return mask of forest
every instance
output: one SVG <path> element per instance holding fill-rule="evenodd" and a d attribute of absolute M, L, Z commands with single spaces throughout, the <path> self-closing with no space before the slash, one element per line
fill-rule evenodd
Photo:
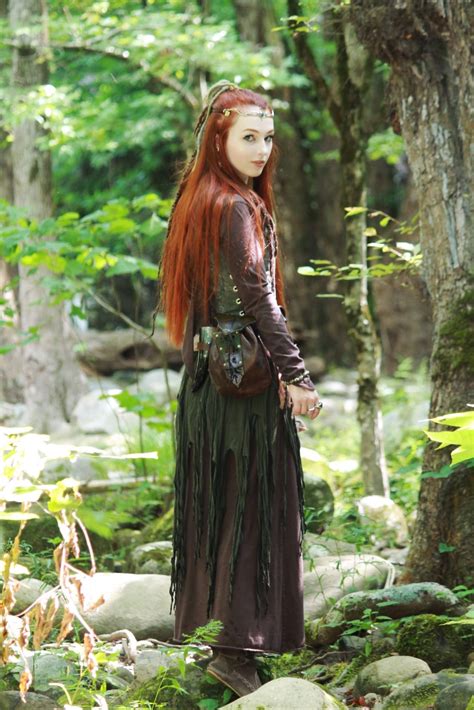
<path fill-rule="evenodd" d="M 470 0 L 69 0 L 0 0 L 0 708 L 75 708 L 279 709 L 474 710 L 474 48 L 474 9 Z M 193 129 L 210 86 L 222 78 L 266 96 L 275 114 L 275 221 L 285 286 L 288 325 L 325 406 L 315 420 L 302 418 L 299 439 L 304 481 L 304 649 L 256 655 L 261 688 L 241 698 L 205 671 L 221 624 L 214 618 L 177 644 L 170 601 L 175 491 L 177 398 L 183 373 L 182 353 L 167 338 L 163 313 L 156 310 L 159 266 L 179 176 L 196 143 Z"/>

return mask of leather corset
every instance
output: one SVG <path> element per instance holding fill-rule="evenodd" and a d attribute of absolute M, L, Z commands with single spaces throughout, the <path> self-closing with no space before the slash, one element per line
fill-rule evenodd
<path fill-rule="evenodd" d="M 211 302 L 211 312 L 220 325 L 225 322 L 228 330 L 239 330 L 248 324 L 255 321 L 253 314 L 246 313 L 243 307 L 238 288 L 234 282 L 228 266 L 227 260 L 223 249 L 221 249 L 217 290 Z M 261 285 L 276 292 L 275 279 L 275 269 L 276 243 L 274 235 L 273 221 L 267 213 L 264 217 L 263 230 L 265 247 L 263 257 L 265 273 L 265 280 Z"/>

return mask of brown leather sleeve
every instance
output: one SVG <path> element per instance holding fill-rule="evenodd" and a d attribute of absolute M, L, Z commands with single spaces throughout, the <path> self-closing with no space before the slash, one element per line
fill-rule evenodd
<path fill-rule="evenodd" d="M 263 257 L 255 235 L 248 207 L 244 200 L 237 200 L 231 207 L 230 222 L 224 214 L 221 225 L 221 238 L 229 270 L 235 284 L 245 312 L 255 318 L 258 331 L 283 379 L 287 381 L 304 373 L 305 365 L 298 348 L 290 334 L 284 317 L 277 302 L 276 296 L 266 278 Z M 314 390 L 314 386 L 308 378 L 299 386 Z"/>

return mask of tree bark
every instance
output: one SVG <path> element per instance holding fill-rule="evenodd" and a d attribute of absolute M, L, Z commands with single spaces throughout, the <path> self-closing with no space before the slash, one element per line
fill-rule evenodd
<path fill-rule="evenodd" d="M 474 363 L 474 341 L 472 330 L 474 303 L 474 247 L 472 218 L 474 203 L 474 170 L 472 148 L 474 141 L 474 78 L 472 73 L 474 20 L 472 4 L 469 0 L 451 0 L 448 4 L 434 0 L 400 0 L 395 4 L 374 0 L 352 0 L 352 17 L 361 40 L 381 59 L 389 63 L 392 70 L 390 86 L 405 142 L 420 205 L 423 275 L 431 298 L 433 318 L 433 339 L 430 366 L 431 388 L 430 417 L 465 409 L 473 401 Z M 421 483 L 416 525 L 403 581 L 439 581 L 449 586 L 474 583 L 474 477 L 471 469 L 460 467 L 447 479 L 425 478 Z M 430 442 L 425 448 L 422 471 L 436 471 L 451 461 L 448 448 L 437 450 L 437 444 Z M 430 429 L 440 428 L 432 423 Z"/>
<path fill-rule="evenodd" d="M 365 112 L 372 73 L 372 61 L 367 52 L 354 41 L 354 32 L 346 9 L 331 10 L 331 18 L 337 50 L 336 69 L 337 75 L 335 85 L 331 87 L 327 84 L 318 66 L 304 33 L 298 31 L 299 21 L 290 21 L 290 27 L 295 30 L 294 39 L 302 66 L 317 91 L 324 100 L 340 136 L 341 198 L 341 208 L 366 205 L 367 156 L 366 151 L 370 128 Z M 350 281 L 344 303 L 349 327 L 348 333 L 355 346 L 358 376 L 358 398 L 357 415 L 361 433 L 360 444 L 360 464 L 366 493 L 389 496 L 388 474 L 383 443 L 383 425 L 378 390 L 381 360 L 380 343 L 368 300 L 367 255 L 365 230 L 366 226 L 366 212 L 347 219 L 345 227 L 347 250 L 347 261 L 361 266 L 361 278 Z M 298 0 L 288 0 L 289 15 L 298 15 Z"/>
<path fill-rule="evenodd" d="M 16 331 L 19 326 L 18 294 L 16 289 L 8 286 L 18 273 L 18 269 L 0 259 L 0 294 L 4 302 L 0 306 L 0 321 L 5 321 L 12 324 L 12 327 L 6 327 L 2 322 L 0 329 L 0 347 L 5 350 L 0 356 L 0 399 L 12 402 L 20 401 L 22 397 L 22 391 L 21 374 L 17 366 L 18 354 L 16 350 L 8 352 L 8 348 L 15 345 L 16 339 Z M 0 175 L 0 199 L 13 203 L 13 175 L 12 170 L 11 147 L 5 140 L 7 136 L 0 122 Z M 0 0 L 0 19 L 4 20 L 8 19 L 8 4 L 6 0 Z M 7 315 L 10 310 L 14 315 Z"/>
<path fill-rule="evenodd" d="M 29 424 L 41 431 L 48 432 L 67 421 L 81 389 L 79 367 L 73 358 L 68 324 L 63 306 L 49 304 L 50 298 L 43 282 L 48 276 L 46 269 L 42 268 L 31 274 L 27 268 L 19 266 L 21 327 L 24 332 L 38 333 L 38 339 L 23 347 L 24 396 L 27 406 L 26 416 Z M 37 140 L 41 133 L 40 125 L 33 119 L 26 119 L 15 127 L 12 148 L 13 186 L 14 204 L 27 210 L 29 217 L 43 220 L 52 214 L 51 179 L 51 162 L 49 152 L 38 149 Z M 12 83 L 17 93 L 47 82 L 48 74 L 47 62 L 42 52 L 46 18 L 42 12 L 42 0 L 11 0 L 9 10 L 11 28 L 15 33 L 15 45 L 13 50 Z"/>

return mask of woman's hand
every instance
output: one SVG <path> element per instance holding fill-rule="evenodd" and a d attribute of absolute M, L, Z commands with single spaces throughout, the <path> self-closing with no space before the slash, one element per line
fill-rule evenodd
<path fill-rule="evenodd" d="M 289 401 L 288 403 L 292 408 L 293 415 L 305 415 L 309 417 L 313 420 L 320 414 L 320 408 L 316 407 L 317 404 L 319 402 L 320 398 L 316 390 L 312 391 L 303 387 L 299 387 L 296 385 L 288 385 L 286 389 Z M 280 381 L 280 388 L 282 387 L 282 383 Z"/>

